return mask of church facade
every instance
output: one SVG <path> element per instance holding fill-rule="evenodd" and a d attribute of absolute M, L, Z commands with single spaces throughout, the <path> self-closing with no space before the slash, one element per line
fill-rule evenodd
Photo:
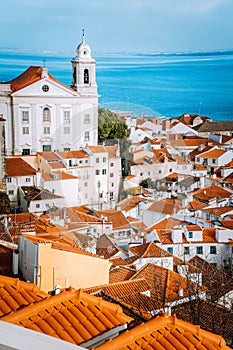
<path fill-rule="evenodd" d="M 92 145 L 96 145 L 98 137 L 98 96 L 96 80 L 96 61 L 92 58 L 90 46 L 86 44 L 84 35 L 83 34 L 82 41 L 76 50 L 76 56 L 72 60 L 72 77 L 71 88 L 65 85 L 57 80 L 49 73 L 47 68 L 39 66 L 31 66 L 19 76 L 12 80 L 6 83 L 0 83 L 0 114 L 6 121 L 5 125 L 6 151 L 7 155 L 35 154 L 42 151 L 63 151 L 80 148 L 81 146 Z"/>

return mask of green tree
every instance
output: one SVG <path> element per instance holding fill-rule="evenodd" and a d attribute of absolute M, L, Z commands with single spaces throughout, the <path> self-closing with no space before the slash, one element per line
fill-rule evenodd
<path fill-rule="evenodd" d="M 129 130 L 127 124 L 123 121 L 121 121 L 115 113 L 109 110 L 107 110 L 99 106 L 98 111 L 98 142 L 101 143 L 105 142 L 108 140 L 110 140 L 127 139 L 129 135 Z"/>

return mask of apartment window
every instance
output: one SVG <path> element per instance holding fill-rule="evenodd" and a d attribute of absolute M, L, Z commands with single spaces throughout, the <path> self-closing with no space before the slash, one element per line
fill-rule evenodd
<path fill-rule="evenodd" d="M 111 178 L 114 177 L 114 173 L 110 173 L 110 176 Z"/>
<path fill-rule="evenodd" d="M 26 178 L 26 182 L 31 182 L 31 178 Z"/>
<path fill-rule="evenodd" d="M 203 247 L 201 246 L 197 247 L 196 248 L 196 254 L 203 254 Z"/>
<path fill-rule="evenodd" d="M 43 110 L 43 122 L 49 122 L 50 124 L 51 120 L 51 113 L 49 108 L 47 107 L 46 106 Z"/>
<path fill-rule="evenodd" d="M 89 131 L 86 131 L 84 135 L 84 141 L 89 141 L 90 139 L 90 135 Z"/>
<path fill-rule="evenodd" d="M 187 254 L 185 255 L 189 254 L 189 247 L 184 247 L 184 254 Z"/>
<path fill-rule="evenodd" d="M 193 232 L 189 231 L 191 232 L 188 232 L 188 238 L 193 238 Z"/>
<path fill-rule="evenodd" d="M 200 158 L 198 156 L 197 161 L 198 162 L 200 162 Z"/>
<path fill-rule="evenodd" d="M 99 163 L 99 157 L 96 158 L 96 163 Z"/>
<path fill-rule="evenodd" d="M 88 159 L 86 159 L 85 162 L 85 164 L 88 164 Z"/>
<path fill-rule="evenodd" d="M 81 160 L 79 160 L 79 164 L 82 164 L 84 162 Z"/>
<path fill-rule="evenodd" d="M 84 198 L 87 199 L 88 197 L 88 193 L 84 193 Z"/>
<path fill-rule="evenodd" d="M 143 176 L 143 173 L 140 173 L 140 176 Z"/>
<path fill-rule="evenodd" d="M 64 134 L 70 134 L 70 127 L 64 127 Z"/>
<path fill-rule="evenodd" d="M 210 246 L 210 254 L 216 254 L 217 253 L 216 246 Z"/>
<path fill-rule="evenodd" d="M 29 127 L 23 127 L 22 129 L 22 133 L 25 134 L 29 134 Z"/>
<path fill-rule="evenodd" d="M 84 187 L 87 187 L 88 186 L 88 182 L 84 182 Z"/>
<path fill-rule="evenodd" d="M 111 186 L 112 187 L 114 187 L 114 183 L 112 181 Z"/>
<path fill-rule="evenodd" d="M 64 123 L 66 124 L 70 124 L 70 111 L 64 111 Z"/>
<path fill-rule="evenodd" d="M 64 147 L 66 148 L 63 148 L 64 151 L 70 151 L 70 148 Z"/>
<path fill-rule="evenodd" d="M 29 123 L 29 111 L 22 111 L 22 122 L 25 123 Z"/>
<path fill-rule="evenodd" d="M 163 171 L 159 170 L 158 173 L 161 174 L 162 172 Z"/>
<path fill-rule="evenodd" d="M 11 183 L 12 182 L 12 178 L 10 177 L 8 177 L 7 180 L 8 183 Z"/>
<path fill-rule="evenodd" d="M 40 204 L 36 204 L 36 208 L 40 208 Z"/>
<path fill-rule="evenodd" d="M 50 134 L 50 127 L 44 127 L 44 134 Z"/>
<path fill-rule="evenodd" d="M 168 247 L 167 249 L 168 253 L 173 254 L 173 247 Z"/>
<path fill-rule="evenodd" d="M 105 175 L 106 175 L 107 172 L 106 169 L 102 169 L 102 174 Z"/>
<path fill-rule="evenodd" d="M 9 192 L 9 195 L 14 195 L 14 191 L 13 190 L 9 190 L 8 194 Z"/>
<path fill-rule="evenodd" d="M 90 124 L 90 115 L 89 114 L 85 114 L 84 117 L 84 124 Z"/>
<path fill-rule="evenodd" d="M 212 163 L 215 164 L 216 163 L 216 159 L 212 159 Z"/>
<path fill-rule="evenodd" d="M 100 175 L 100 170 L 96 170 L 96 175 Z"/>
<path fill-rule="evenodd" d="M 114 195 L 114 192 L 110 192 L 110 199 L 113 199 Z"/>
<path fill-rule="evenodd" d="M 43 152 L 50 152 L 51 150 L 51 145 L 43 145 Z"/>
<path fill-rule="evenodd" d="M 172 171 L 171 167 L 169 170 L 170 174 Z"/>
<path fill-rule="evenodd" d="M 22 155 L 30 155 L 30 149 L 22 149 Z"/>
<path fill-rule="evenodd" d="M 103 161 L 105 164 L 106 160 L 106 157 L 103 157 Z"/>
<path fill-rule="evenodd" d="M 110 167 L 114 167 L 114 163 L 110 163 Z"/>

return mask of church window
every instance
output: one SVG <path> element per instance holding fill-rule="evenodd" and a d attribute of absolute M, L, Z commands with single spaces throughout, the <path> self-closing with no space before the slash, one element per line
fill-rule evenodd
<path fill-rule="evenodd" d="M 49 90 L 49 86 L 48 85 L 44 85 L 43 84 L 42 89 L 44 92 L 48 92 Z"/>
<path fill-rule="evenodd" d="M 85 69 L 84 72 L 84 84 L 89 84 L 89 73 L 88 69 Z"/>
<path fill-rule="evenodd" d="M 73 72 L 73 81 L 75 85 L 76 83 L 76 67 L 74 67 Z"/>
<path fill-rule="evenodd" d="M 29 134 L 29 127 L 23 127 L 22 130 L 23 134 Z"/>
<path fill-rule="evenodd" d="M 51 120 L 51 113 L 49 108 L 47 107 L 46 106 L 43 110 L 43 122 L 49 122 L 50 124 Z"/>
<path fill-rule="evenodd" d="M 86 131 L 84 137 L 84 141 L 89 141 L 90 140 L 90 136 L 89 131 Z"/>
<path fill-rule="evenodd" d="M 89 114 L 85 114 L 84 117 L 84 124 L 90 124 L 90 115 Z"/>
<path fill-rule="evenodd" d="M 50 127 L 44 127 L 44 134 L 50 134 Z"/>
<path fill-rule="evenodd" d="M 64 111 L 64 123 L 69 124 L 70 124 L 70 111 Z"/>
<path fill-rule="evenodd" d="M 70 134 L 70 127 L 64 127 L 64 134 Z"/>
<path fill-rule="evenodd" d="M 29 111 L 22 111 L 22 122 L 25 123 L 29 123 Z"/>

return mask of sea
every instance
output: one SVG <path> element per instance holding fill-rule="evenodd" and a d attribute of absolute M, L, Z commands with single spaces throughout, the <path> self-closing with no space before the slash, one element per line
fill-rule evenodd
<path fill-rule="evenodd" d="M 204 115 L 215 121 L 220 120 L 233 120 L 233 49 L 225 50 L 194 52 L 154 53 L 115 53 L 109 52 L 92 54 L 96 61 L 96 71 L 100 106 L 116 111 L 126 112 L 138 117 L 176 117 L 186 113 Z M 71 60 L 75 53 L 70 52 L 31 51 L 26 49 L 12 49 L 0 48 L 0 81 L 8 81 L 16 77 L 31 65 L 44 65 L 56 79 L 69 86 L 71 82 Z"/>

